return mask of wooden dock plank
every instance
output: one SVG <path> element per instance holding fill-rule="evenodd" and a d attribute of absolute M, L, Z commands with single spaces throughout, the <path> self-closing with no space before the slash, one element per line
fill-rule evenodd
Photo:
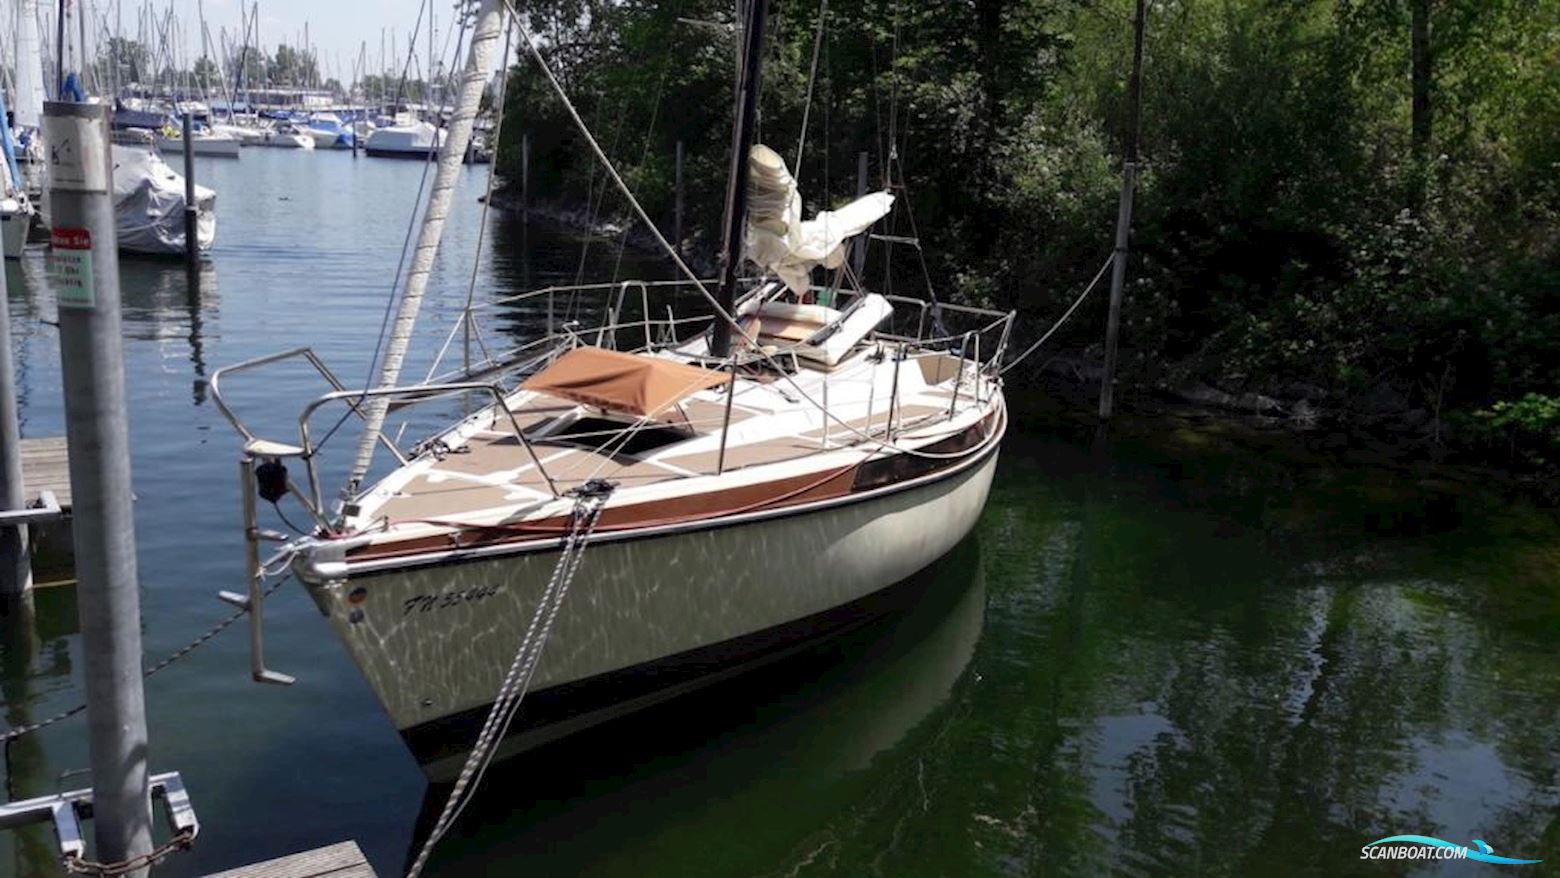
<path fill-rule="evenodd" d="M 71 512 L 73 499 L 69 476 L 67 443 L 64 437 L 24 438 L 19 445 L 26 496 L 29 503 L 34 503 L 44 490 L 53 492 L 58 503 L 67 513 Z M 74 582 L 72 521 L 68 516 L 62 520 L 33 526 L 30 530 L 33 554 L 32 561 L 35 586 L 56 585 Z"/>
<path fill-rule="evenodd" d="M 356 842 L 349 840 L 332 845 L 209 875 L 205 878 L 377 878 Z"/>
<path fill-rule="evenodd" d="M 21 455 L 25 487 L 29 498 L 36 498 L 41 491 L 48 490 L 54 493 L 62 507 L 70 509 L 72 499 L 68 468 L 68 457 L 65 437 L 26 438 L 21 441 Z"/>

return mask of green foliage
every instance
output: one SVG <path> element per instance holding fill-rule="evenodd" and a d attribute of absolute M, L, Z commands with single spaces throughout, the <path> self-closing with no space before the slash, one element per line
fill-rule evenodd
<path fill-rule="evenodd" d="M 1150 4 L 1141 129 L 1142 151 L 1123 335 L 1125 381 L 1138 386 L 1198 378 L 1229 390 L 1277 393 L 1296 382 L 1319 387 L 1336 406 L 1386 393 L 1441 418 L 1560 388 L 1560 3 L 1519 0 L 1434 0 L 1431 7 L 1433 128 L 1427 152 L 1411 148 L 1409 5 L 1401 0 L 1156 0 Z M 898 194 L 927 247 L 930 279 L 945 296 L 1020 309 L 1033 335 L 1045 330 L 1109 253 L 1116 212 L 1134 0 L 957 0 L 929 5 L 887 0 L 833 0 L 829 6 L 798 178 L 809 211 L 854 195 L 856 153 L 872 155 L 872 185 L 881 185 L 887 144 L 895 143 L 905 169 Z M 730 4 L 699 0 L 554 0 L 529 4 L 531 27 L 595 134 L 664 228 L 670 225 L 673 149 L 685 143 L 689 234 L 710 250 L 718 235 L 729 156 L 733 52 Z M 531 136 L 533 194 L 621 217 L 625 212 L 536 71 L 526 62 L 510 73 L 500 169 L 517 178 L 519 133 Z M 817 3 L 772 3 L 760 136 L 793 162 L 806 103 Z M 872 247 L 868 280 L 912 293 L 924 285 L 914 253 Z M 1051 344 L 1098 356 L 1103 296 L 1084 308 Z M 893 233 L 910 233 L 908 213 L 896 210 Z"/>
<path fill-rule="evenodd" d="M 1538 467 L 1545 467 L 1560 463 L 1560 397 L 1530 393 L 1514 401 L 1498 401 L 1488 408 L 1476 410 L 1467 422 L 1472 431 L 1478 438 L 1503 444 L 1509 460 L 1522 462 Z"/>

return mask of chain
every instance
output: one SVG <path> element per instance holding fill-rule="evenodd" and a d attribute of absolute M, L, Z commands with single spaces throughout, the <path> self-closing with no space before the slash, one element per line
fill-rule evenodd
<path fill-rule="evenodd" d="M 165 859 L 174 852 L 186 850 L 193 846 L 194 832 L 184 828 L 166 842 L 148 853 L 113 863 L 103 863 L 74 856 L 62 857 L 62 864 L 66 871 L 74 874 L 100 876 L 119 876 L 160 864 Z"/>
<path fill-rule="evenodd" d="M 220 621 L 210 629 L 144 672 L 144 678 L 149 678 L 182 659 L 243 617 L 249 610 L 240 609 Z M 85 711 L 88 705 L 82 703 L 44 720 L 8 730 L 0 734 L 0 742 L 7 743 L 62 721 Z M 291 574 L 287 573 L 269 586 L 262 596 L 267 598 L 289 579 Z"/>

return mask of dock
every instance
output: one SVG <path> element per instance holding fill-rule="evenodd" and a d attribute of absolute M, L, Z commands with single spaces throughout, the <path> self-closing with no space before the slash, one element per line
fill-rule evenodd
<path fill-rule="evenodd" d="M 28 498 L 36 498 L 44 491 L 52 492 L 66 516 L 61 522 L 33 526 L 31 536 L 34 549 L 33 564 L 35 587 L 65 584 L 74 581 L 73 537 L 71 523 L 72 498 L 66 439 L 62 436 L 23 439 L 20 444 L 24 482 Z"/>
<path fill-rule="evenodd" d="M 209 875 L 205 878 L 375 878 L 375 873 L 356 843 L 350 840 L 328 846 Z"/>

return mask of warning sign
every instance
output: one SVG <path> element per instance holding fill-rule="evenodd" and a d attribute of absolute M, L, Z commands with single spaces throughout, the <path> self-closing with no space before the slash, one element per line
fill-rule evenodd
<path fill-rule="evenodd" d="M 105 154 L 107 141 L 100 120 L 66 116 L 46 116 L 43 121 L 50 183 L 52 188 L 91 192 L 109 192 L 108 158 Z"/>
<path fill-rule="evenodd" d="M 87 229 L 56 228 L 51 231 L 51 250 L 49 262 L 50 275 L 58 307 L 93 309 L 96 305 L 92 270 L 91 235 Z"/>

